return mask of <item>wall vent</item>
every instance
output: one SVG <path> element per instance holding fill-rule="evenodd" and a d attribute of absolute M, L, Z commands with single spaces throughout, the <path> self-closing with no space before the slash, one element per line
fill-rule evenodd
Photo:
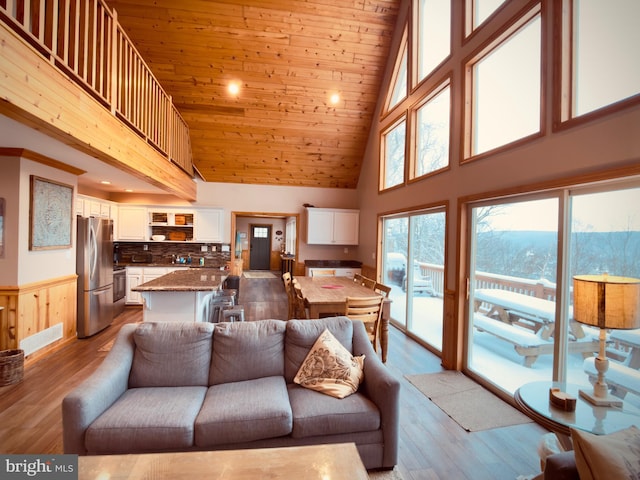
<path fill-rule="evenodd" d="M 33 353 L 58 340 L 63 337 L 63 323 L 59 323 L 55 325 L 39 332 L 24 339 L 20 343 L 20 349 L 24 350 L 24 355 L 26 356 Z"/>

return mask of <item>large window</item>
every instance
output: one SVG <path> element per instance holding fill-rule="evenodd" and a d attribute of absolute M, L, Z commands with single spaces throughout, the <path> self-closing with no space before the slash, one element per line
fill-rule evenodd
<path fill-rule="evenodd" d="M 472 62 L 468 69 L 472 72 L 467 80 L 470 84 L 469 93 L 472 104 L 471 109 L 467 111 L 467 131 L 471 138 L 466 149 L 466 157 L 481 154 L 539 132 L 541 127 L 541 22 L 540 15 L 536 14 L 517 31 L 488 52 Z"/>
<path fill-rule="evenodd" d="M 450 89 L 448 84 L 435 93 L 433 97 L 428 99 L 417 111 L 416 126 L 417 149 L 412 177 L 419 177 L 447 167 L 449 163 L 450 123 Z"/>
<path fill-rule="evenodd" d="M 419 37 L 418 44 L 418 82 L 427 76 L 450 54 L 451 34 L 451 0 L 419 0 L 417 16 L 418 22 L 417 28 Z"/>
<path fill-rule="evenodd" d="M 470 260 L 469 329 L 467 363 L 468 367 L 510 393 L 526 382 L 538 380 L 563 380 L 587 386 L 596 375 L 593 359 L 598 350 L 598 330 L 574 321 L 572 313 L 572 276 L 580 274 L 603 274 L 640 278 L 640 186 L 631 186 L 594 190 L 579 189 L 554 192 L 543 198 L 525 198 L 507 203 L 495 202 L 474 206 L 471 210 L 473 236 Z M 636 405 L 640 405 L 640 386 L 637 381 L 640 364 L 640 351 L 636 350 L 640 337 L 640 331 L 607 331 L 611 377 L 609 382 L 615 393 Z M 565 230 L 557 225 L 568 225 Z M 554 359 L 557 350 L 561 355 Z"/>
<path fill-rule="evenodd" d="M 471 27 L 467 30 L 474 30 L 479 26 L 499 7 L 506 1 L 504 0 L 466 0 L 471 3 L 470 11 L 471 19 Z M 470 31 L 466 33 L 471 33 Z"/>
<path fill-rule="evenodd" d="M 396 66 L 392 82 L 392 86 L 386 110 L 390 110 L 391 109 L 407 96 L 407 91 L 408 87 L 407 80 L 407 44 L 405 39 L 402 44 L 401 54 L 399 62 Z"/>
<path fill-rule="evenodd" d="M 383 133 L 383 153 L 382 151 L 383 164 L 380 189 L 382 190 L 396 186 L 404 183 L 405 159 L 405 149 L 406 121 L 402 119 Z"/>
<path fill-rule="evenodd" d="M 569 23 L 572 33 L 572 70 L 565 69 L 566 75 L 571 70 L 573 107 L 571 116 L 579 116 L 633 96 L 640 93 L 640 56 L 637 52 L 637 47 L 640 43 L 640 30 L 637 23 L 640 18 L 640 3 L 636 0 L 613 0 L 605 2 L 598 0 L 575 0 L 565 3 L 573 5 L 573 16 Z M 569 37 L 565 41 L 569 45 Z"/>

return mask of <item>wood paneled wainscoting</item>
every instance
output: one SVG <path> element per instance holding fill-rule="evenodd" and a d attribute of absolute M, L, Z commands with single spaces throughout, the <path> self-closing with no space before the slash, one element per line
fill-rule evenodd
<path fill-rule="evenodd" d="M 76 338 L 77 274 L 67 276 L 61 277 L 14 287 L 0 287 L 0 306 L 5 307 L 0 313 L 0 350 L 20 348 L 20 342 L 34 335 L 61 324 L 62 328 L 62 337 L 30 354 L 25 358 L 27 363 L 62 347 Z"/>

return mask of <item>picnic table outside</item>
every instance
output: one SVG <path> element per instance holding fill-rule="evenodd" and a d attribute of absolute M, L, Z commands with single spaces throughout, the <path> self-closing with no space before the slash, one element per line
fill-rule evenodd
<path fill-rule="evenodd" d="M 552 354 L 554 347 L 553 338 L 556 306 L 555 302 L 511 291 L 498 289 L 477 289 L 474 293 L 474 327 L 480 331 L 484 331 L 513 344 L 517 353 L 523 356 L 525 366 L 531 367 L 540 354 Z M 587 335 L 580 324 L 571 319 L 569 325 L 571 334 L 568 348 L 570 353 L 581 353 L 585 358 L 598 350 L 598 340 Z M 486 312 L 482 310 L 483 304 L 487 305 Z"/>

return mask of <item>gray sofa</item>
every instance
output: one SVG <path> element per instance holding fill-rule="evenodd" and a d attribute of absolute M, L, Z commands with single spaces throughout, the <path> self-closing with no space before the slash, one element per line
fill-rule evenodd
<path fill-rule="evenodd" d="M 64 398 L 62 405 L 64 452 L 83 455 L 277 447 L 331 443 L 354 442 L 367 469 L 392 467 L 397 464 L 400 383 L 380 361 L 372 348 L 363 324 L 342 316 L 317 320 L 268 320 L 217 324 L 176 322 L 129 324 L 122 327 L 111 350 L 99 368 L 77 388 Z M 294 378 L 311 347 L 326 327 L 354 355 L 366 355 L 364 363 L 364 379 L 357 392 L 341 400 L 293 383 Z"/>

